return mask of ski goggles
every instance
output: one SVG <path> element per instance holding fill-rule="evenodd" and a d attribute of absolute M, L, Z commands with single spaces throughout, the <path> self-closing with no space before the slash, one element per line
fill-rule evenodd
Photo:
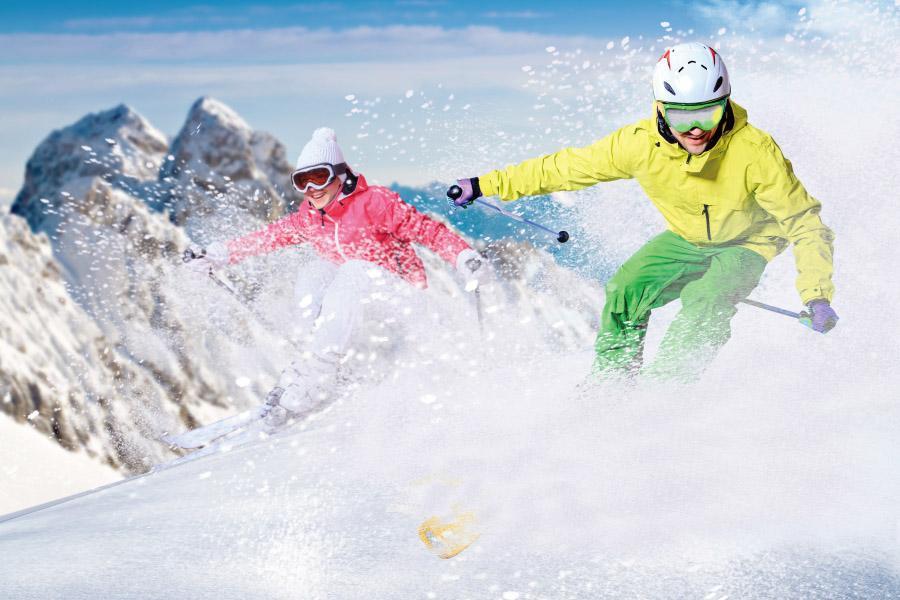
<path fill-rule="evenodd" d="M 295 170 L 292 174 L 292 183 L 294 188 L 301 193 L 305 193 L 311 189 L 318 190 L 322 190 L 332 183 L 337 176 L 347 173 L 348 169 L 346 163 L 341 163 L 334 165 L 327 163 L 323 163 Z"/>
<path fill-rule="evenodd" d="M 686 104 L 662 103 L 663 116 L 669 127 L 680 133 L 685 133 L 695 128 L 699 128 L 705 131 L 711 131 L 720 123 L 724 115 L 728 98 L 726 97 L 715 101 L 698 104 Z"/>

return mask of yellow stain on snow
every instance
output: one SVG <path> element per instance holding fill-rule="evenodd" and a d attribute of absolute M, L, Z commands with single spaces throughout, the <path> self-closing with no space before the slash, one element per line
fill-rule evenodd
<path fill-rule="evenodd" d="M 441 558 L 446 559 L 454 557 L 474 543 L 481 535 L 475 531 L 475 518 L 473 513 L 462 513 L 454 516 L 452 520 L 445 522 L 437 516 L 428 517 L 419 527 L 418 532 L 420 538 L 427 548 Z"/>

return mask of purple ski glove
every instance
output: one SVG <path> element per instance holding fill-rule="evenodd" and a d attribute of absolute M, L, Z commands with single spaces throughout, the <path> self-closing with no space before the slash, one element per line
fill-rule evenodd
<path fill-rule="evenodd" d="M 808 305 L 808 312 L 809 326 L 815 331 L 821 333 L 826 333 L 835 327 L 839 318 L 836 313 L 831 307 L 829 301 L 822 299 L 812 300 Z"/>
<path fill-rule="evenodd" d="M 478 198 L 482 196 L 479 184 L 478 178 L 458 179 L 456 185 L 450 187 L 447 192 L 447 197 L 451 199 L 456 206 L 465 208 L 474 202 Z"/>

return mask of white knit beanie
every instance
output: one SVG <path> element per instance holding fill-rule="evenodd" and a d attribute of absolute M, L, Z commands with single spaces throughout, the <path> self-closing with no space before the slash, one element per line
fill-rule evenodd
<path fill-rule="evenodd" d="M 323 163 L 328 163 L 334 165 L 346 162 L 337 141 L 335 132 L 329 128 L 323 127 L 315 130 L 310 140 L 304 147 L 297 161 L 296 168 L 299 169 Z"/>

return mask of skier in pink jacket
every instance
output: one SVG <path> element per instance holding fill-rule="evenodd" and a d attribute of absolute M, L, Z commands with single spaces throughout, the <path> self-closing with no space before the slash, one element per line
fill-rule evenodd
<path fill-rule="evenodd" d="M 266 402 L 271 408 L 266 418 L 270 424 L 277 425 L 296 415 L 307 414 L 333 397 L 339 365 L 347 354 L 354 333 L 364 322 L 367 297 L 379 286 L 388 285 L 390 298 L 395 302 L 414 299 L 418 289 L 427 287 L 425 267 L 412 246 L 417 244 L 427 247 L 454 267 L 465 279 L 481 282 L 489 275 L 480 256 L 460 237 L 443 224 L 420 213 L 388 188 L 368 185 L 364 177 L 350 170 L 332 129 L 319 128 L 302 150 L 292 177 L 294 188 L 303 193 L 306 201 L 297 211 L 260 230 L 225 243 L 217 242 L 192 254 L 197 257 L 188 264 L 201 272 L 236 263 L 248 257 L 267 253 L 286 246 L 309 243 L 324 260 L 300 272 L 295 292 L 302 315 L 316 322 L 305 353 L 283 371 L 275 388 L 268 394 Z"/>

